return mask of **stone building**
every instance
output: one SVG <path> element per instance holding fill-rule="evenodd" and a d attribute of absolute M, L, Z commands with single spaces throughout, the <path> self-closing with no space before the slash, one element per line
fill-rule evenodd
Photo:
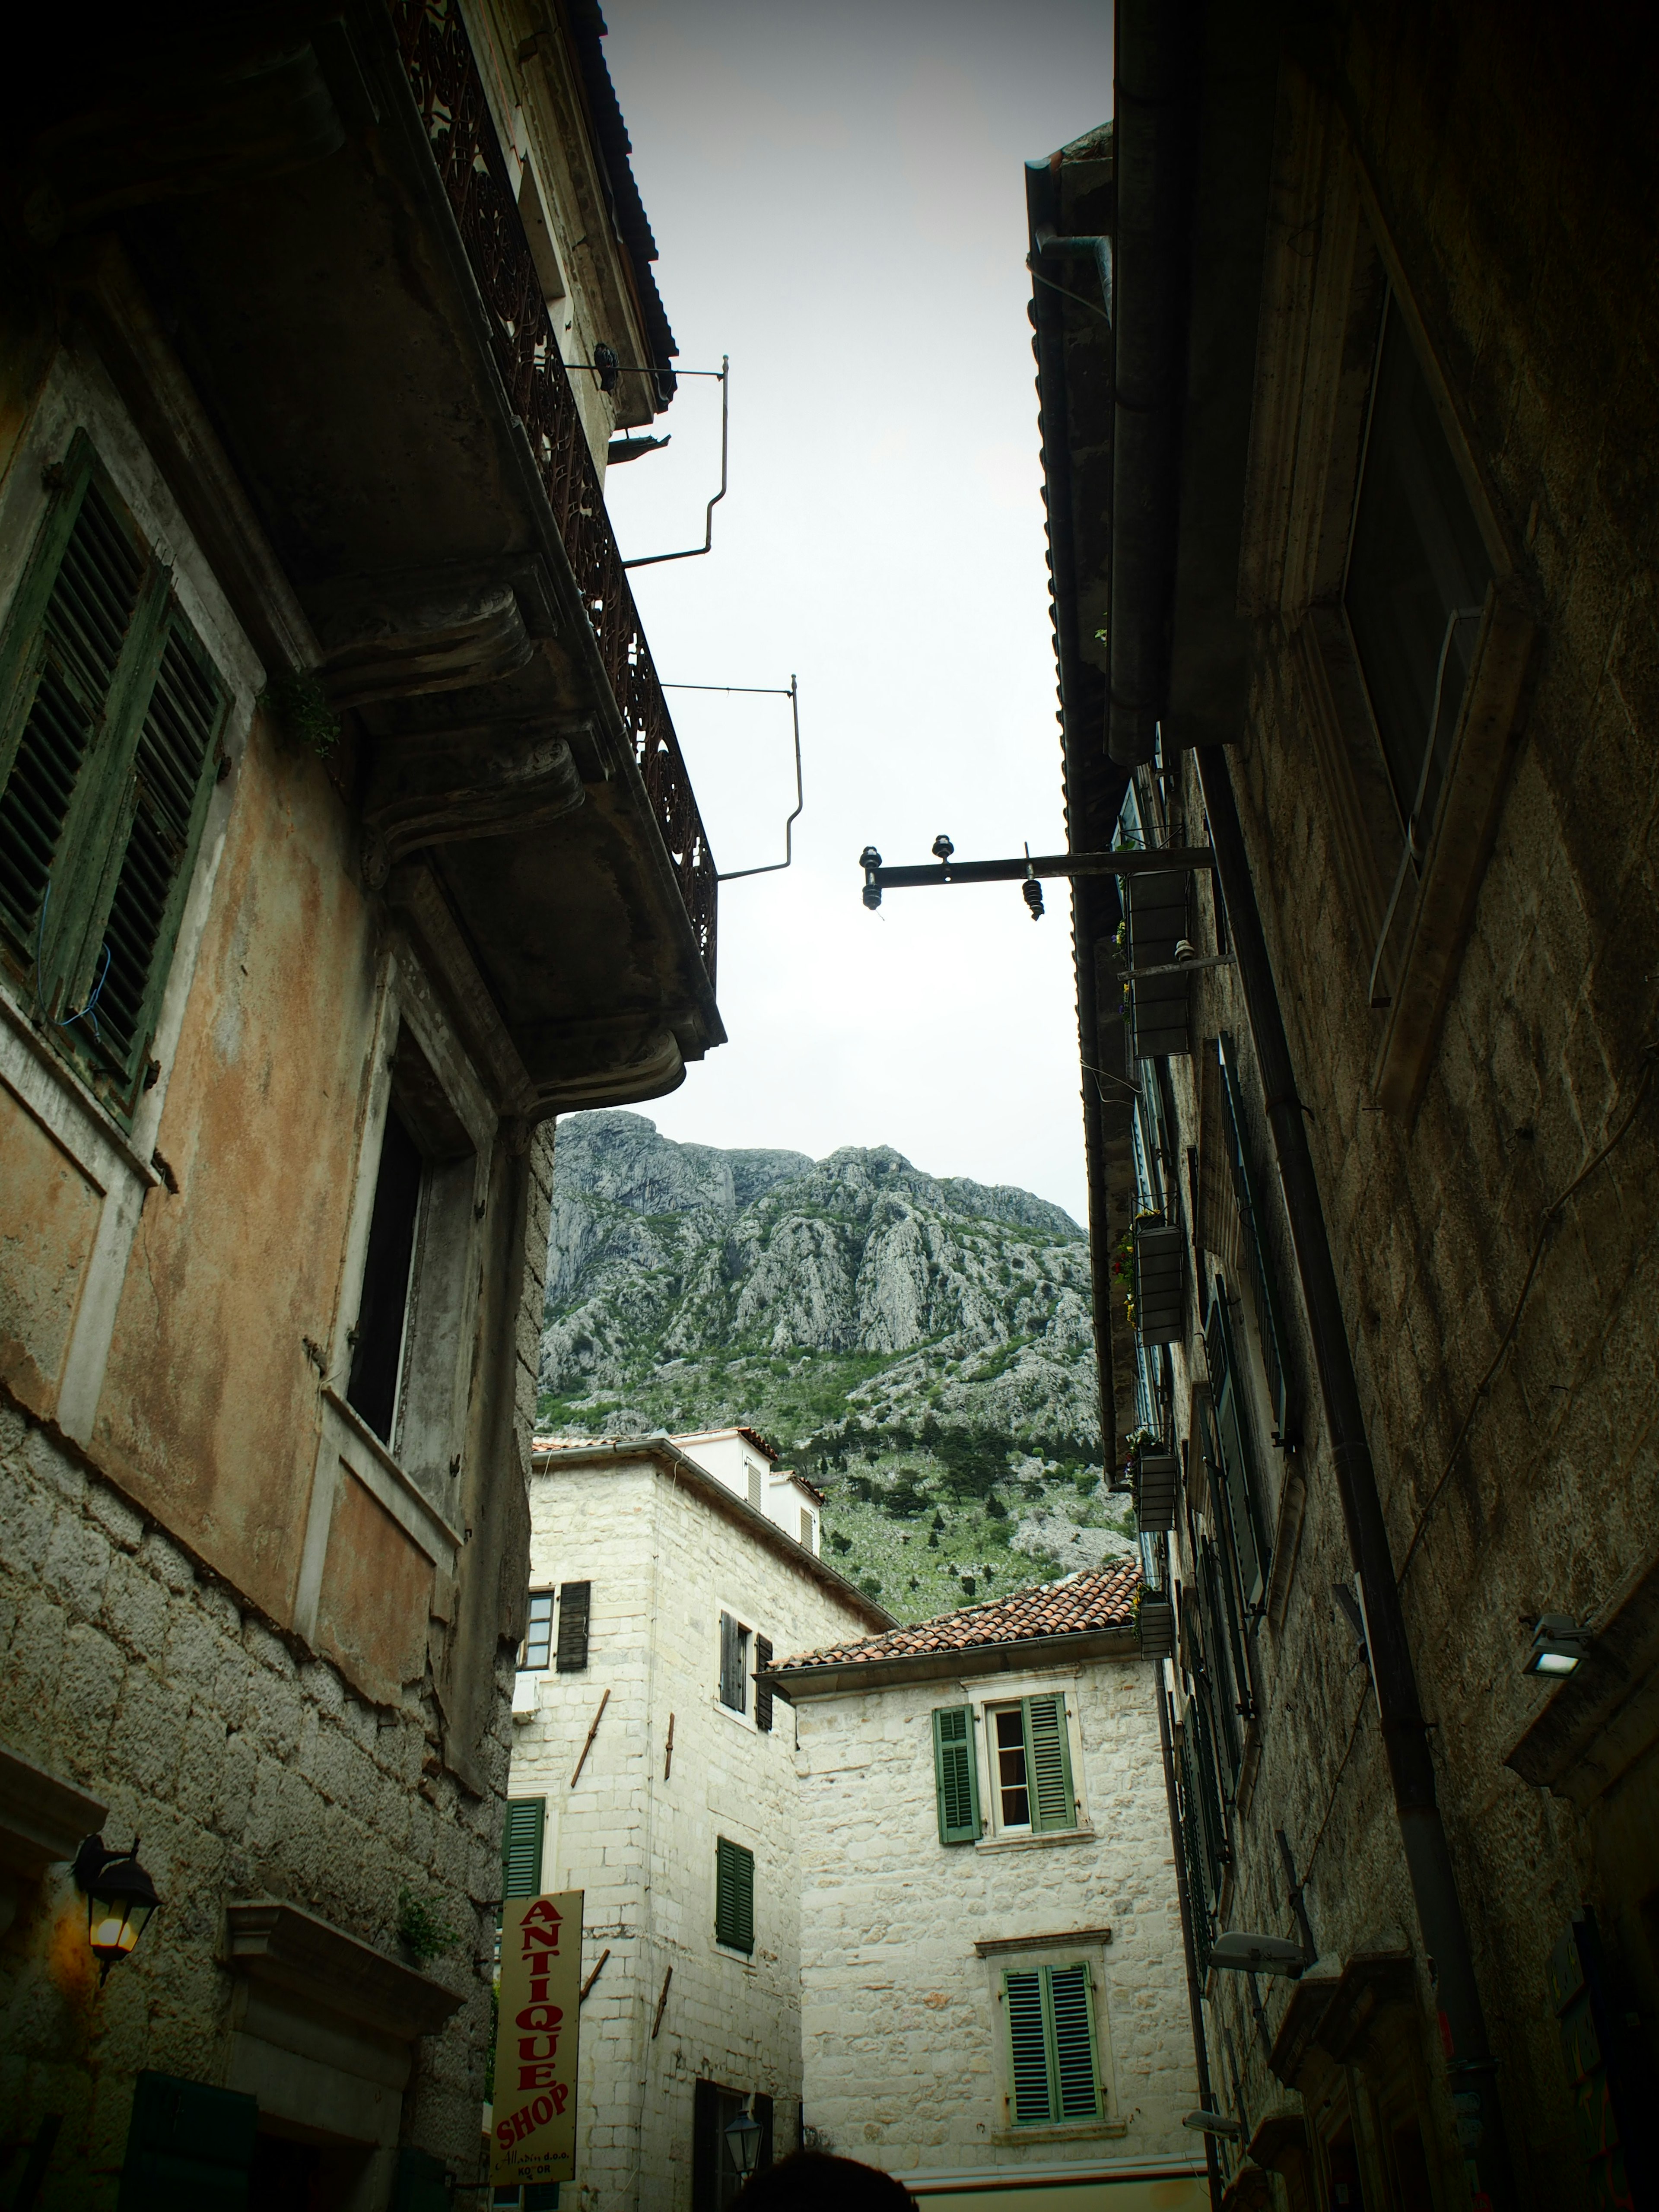
<path fill-rule="evenodd" d="M 1121 0 L 1115 122 L 1030 171 L 1031 266 L 1070 835 L 1073 849 L 1163 848 L 1168 866 L 1079 878 L 1074 906 L 1103 1400 L 1136 1493 L 1148 1573 L 1176 1615 L 1164 1715 L 1217 2194 L 1237 2204 L 1362 2203 L 1368 2211 L 1652 2202 L 1659 1991 L 1659 1458 L 1655 1449 L 1656 666 L 1653 576 L 1655 145 L 1634 12 L 1376 5 L 1297 11 Z"/>
<path fill-rule="evenodd" d="M 514 1742 L 505 1847 L 507 1894 L 582 1889 L 585 1929 L 576 2183 L 563 2193 L 589 2212 L 718 2212 L 738 2186 L 725 2129 L 745 2110 L 763 2126 L 762 2160 L 797 2146 L 801 2093 L 799 1898 L 803 1850 L 817 1848 L 799 1823 L 793 1716 L 775 1699 L 765 1672 L 775 1654 L 890 1627 L 890 1616 L 816 1556 L 816 1492 L 775 1469 L 775 1454 L 752 1431 L 733 1429 L 680 1437 L 535 1445 L 531 1490 L 532 1540 L 527 1627 L 514 1705 Z"/>
<path fill-rule="evenodd" d="M 1140 1571 L 1129 1560 L 878 1635 L 791 1656 L 769 1678 L 795 1707 L 803 1853 L 800 1938 L 806 2120 L 840 2151 L 890 2170 L 927 2205 L 1041 2206 L 1056 2201 L 1099 2212 L 1202 2204 L 1203 2148 L 1181 2124 L 1196 2101 L 1177 1893 L 1159 1745 L 1158 1670 L 1143 1655 L 1137 1615 Z"/>
<path fill-rule="evenodd" d="M 0 187 L 0 2166 L 9 2201 L 49 2208 L 248 2203 L 417 2207 L 476 2188 L 514 1656 L 522 1631 L 535 1376 L 556 1111 L 656 1095 L 715 1043 L 714 867 L 603 505 L 609 436 L 667 404 L 673 354 L 592 8 L 365 2 L 341 10 L 184 9 L 116 27 L 38 9 L 12 26 L 17 101 Z M 103 1984 L 70 1860 L 97 1833 L 137 1860 L 162 1902 Z"/>

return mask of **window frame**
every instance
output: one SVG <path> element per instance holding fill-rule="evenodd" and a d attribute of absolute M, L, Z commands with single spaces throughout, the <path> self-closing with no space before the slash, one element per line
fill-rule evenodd
<path fill-rule="evenodd" d="M 1016 1698 L 988 1699 L 981 1709 L 991 1811 L 989 1832 L 991 1838 L 1029 1839 L 1074 1832 L 1082 1824 L 1071 1749 L 1071 1711 L 1064 1689 L 1035 1691 Z M 999 1756 L 997 1722 L 1000 1715 L 1019 1714 L 1028 1812 L 1026 1822 L 1009 1822 L 1003 1818 L 1003 1788 L 995 1762 Z M 1052 1704 L 1054 1707 L 1054 1738 L 1042 1746 L 1040 1753 L 1057 1760 L 1057 1772 L 1043 1773 L 1033 1722 L 1032 1708 Z M 1063 1794 L 1063 1819 L 1056 1808 L 1043 1808 L 1041 1801 L 1046 1782 L 1051 1790 L 1055 1781 Z"/>
<path fill-rule="evenodd" d="M 526 1633 L 521 1641 L 517 1672 L 522 1673 L 542 1673 L 552 1669 L 556 1628 L 556 1593 L 551 1586 L 532 1587 L 526 1594 Z M 542 1600 L 546 1600 L 545 1636 L 538 1639 L 534 1632 L 539 1622 L 535 1608 Z M 539 1659 L 532 1655 L 538 1648 L 542 1653 Z"/>
<path fill-rule="evenodd" d="M 58 684 L 87 722 L 85 746 L 72 773 L 33 928 L 0 908 L 0 938 L 15 986 L 45 1018 L 45 1033 L 125 1131 L 131 1127 L 142 1097 L 161 1073 L 155 1052 L 216 788 L 228 763 L 228 739 L 240 697 L 235 677 L 218 643 L 210 643 L 198 615 L 184 604 L 162 533 L 134 514 L 84 425 L 73 431 L 64 459 L 46 471 L 50 495 L 0 629 L 0 811 L 3 808 L 53 650 L 47 620 L 83 514 L 94 499 L 137 562 L 131 605 L 103 689 L 94 700 L 65 653 Z M 143 811 L 154 842 L 172 847 L 164 886 L 155 899 L 153 855 L 148 883 L 132 882 L 154 905 L 154 926 L 126 1045 L 119 1048 L 97 1020 L 97 1005 L 108 980 L 111 921 L 137 851 Z M 188 798 L 180 820 L 167 819 L 167 738 L 151 734 L 152 709 L 162 696 L 167 656 L 177 648 L 208 694 L 209 716 L 195 735 L 200 757 L 185 778 Z M 145 746 L 157 757 L 144 773 Z"/>
<path fill-rule="evenodd" d="M 750 1711 L 747 1687 L 753 1632 L 735 1612 L 723 1606 L 719 1613 L 720 1644 L 720 1665 L 716 1697 L 720 1708 L 737 1717 L 748 1718 Z"/>

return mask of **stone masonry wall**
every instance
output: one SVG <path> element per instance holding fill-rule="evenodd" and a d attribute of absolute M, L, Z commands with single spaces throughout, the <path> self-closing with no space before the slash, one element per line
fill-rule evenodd
<path fill-rule="evenodd" d="M 1193 2152 L 1180 2119 L 1196 2097 L 1177 1898 L 1151 1664 L 1101 1660 L 1072 1670 L 946 1680 L 802 1700 L 799 1711 L 803 1859 L 802 1956 L 806 2118 L 845 2154 L 904 2172 L 1063 2160 L 1069 2154 L 1129 2159 Z M 1060 1687 L 1077 1718 L 1075 1783 L 1092 1836 L 946 1847 L 938 1840 L 931 1711 L 939 1705 L 1013 1698 Z M 1106 2123 L 1086 2129 L 1011 2130 L 1003 2099 L 999 1960 L 977 1956 L 975 1942 L 1101 1927 L 1112 1934 L 1094 1957 Z M 981 1796 L 988 1788 L 981 1729 Z"/>
<path fill-rule="evenodd" d="M 426 1970 L 468 1998 L 421 2060 L 419 2142 L 457 2164 L 476 2160 L 477 2068 L 488 2033 L 489 1995 L 471 1961 L 488 1944 L 499 1876 L 497 1802 L 467 1799 L 433 1768 L 433 1721 L 419 1711 L 380 1711 L 350 1694 L 332 1667 L 305 1656 L 51 1437 L 9 1409 L 0 1412 L 0 1735 L 15 1749 L 107 1801 L 106 1841 L 123 1847 L 137 1834 L 164 1907 L 100 1994 L 85 1936 L 85 1905 L 64 1871 L 52 1870 L 35 1912 L 22 1911 L 0 1948 L 0 2135 L 29 2141 L 43 2112 L 64 2117 L 43 2212 L 112 2205 L 125 2148 L 134 2074 L 145 2068 L 212 2083 L 227 2072 L 233 1980 L 223 1962 L 223 1902 L 270 1894 L 300 1905 L 392 1954 L 399 1888 L 406 1886 L 458 1930 L 463 1941 Z"/>
<path fill-rule="evenodd" d="M 800 2081 L 799 1882 L 793 1716 L 779 1698 L 770 1735 L 755 1729 L 752 1681 L 744 1717 L 719 1704 L 720 1612 L 726 1609 L 773 1643 L 777 1655 L 846 1638 L 869 1626 L 854 1602 L 839 1599 L 779 1551 L 649 1464 L 624 1460 L 610 1466 L 560 1468 L 532 1476 L 532 1588 L 586 1579 L 592 1584 L 588 1668 L 542 1677 L 534 1717 L 515 1722 L 510 1794 L 548 1796 L 544 1887 L 585 1890 L 584 1972 L 611 1953 L 582 2010 L 577 2203 L 587 2212 L 690 2207 L 693 2087 L 698 2077 L 774 2098 L 777 2154 L 793 2147 Z M 749 1960 L 714 1942 L 716 1837 L 724 1836 L 755 1852 L 755 1951 Z M 611 1694 L 576 1788 L 569 1784 L 586 1733 L 606 1690 Z M 656 2039 L 650 2033 L 667 1972 L 673 1972 Z M 663 1779 L 669 1717 L 675 1725 L 672 1771 Z"/>

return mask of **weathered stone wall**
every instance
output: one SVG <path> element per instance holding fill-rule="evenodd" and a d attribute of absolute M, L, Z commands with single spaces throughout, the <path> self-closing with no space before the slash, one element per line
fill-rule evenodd
<path fill-rule="evenodd" d="M 1382 1019 L 1366 1007 L 1373 939 L 1332 821 L 1303 659 L 1285 628 L 1265 628 L 1234 778 L 1326 1212 L 1396 1567 L 1428 1518 L 1402 1592 L 1462 1898 L 1471 1929 L 1524 2203 L 1578 2205 L 1585 2185 L 1545 1966 L 1572 1911 L 1591 1902 L 1651 2024 L 1659 1969 L 1639 1905 L 1659 1884 L 1653 1845 L 1659 1784 L 1651 1751 L 1588 1814 L 1522 1781 L 1504 1762 L 1551 1693 L 1522 1670 L 1534 1616 L 1553 1610 L 1602 1621 L 1653 1559 L 1659 1488 L 1654 1099 L 1557 1214 L 1548 1209 L 1619 1128 L 1637 1091 L 1659 1006 L 1659 894 L 1652 838 L 1659 781 L 1659 641 L 1654 615 L 1656 355 L 1654 135 L 1633 102 L 1635 17 L 1611 10 L 1590 27 L 1547 10 L 1364 6 L 1348 12 L 1317 72 L 1366 179 L 1365 216 L 1413 299 L 1464 447 L 1538 616 L 1534 687 L 1420 1109 L 1410 1118 L 1376 1110 L 1371 1085 Z M 1434 2009 L 1374 1716 L 1352 1633 L 1328 1593 L 1352 1572 L 1312 1395 L 1304 1393 L 1308 1510 L 1285 1614 L 1257 1639 L 1267 1692 L 1254 1796 L 1241 1820 L 1231 1919 L 1293 1932 L 1272 1830 L 1285 1824 L 1301 1863 L 1316 1846 L 1308 1898 L 1321 1949 L 1351 1955 L 1395 1928 L 1416 1952 L 1427 2045 Z M 1257 2113 L 1283 2096 L 1263 2067 L 1238 1988 L 1214 1992 Z M 1226 977 L 1195 982 L 1195 1033 L 1247 1028 Z M 1510 1350 L 1481 1395 L 1545 1226 L 1544 1254 Z M 1292 1269 L 1283 1267 L 1301 1372 L 1313 1376 Z M 1257 1162 L 1284 1241 L 1270 1147 L 1256 1130 Z M 1442 2153 L 1455 2170 L 1450 2114 L 1441 2112 Z M 1275 1492 L 1293 1470 L 1270 1454 Z"/>
<path fill-rule="evenodd" d="M 85 1905 L 64 1869 L 55 1869 L 0 1944 L 0 2136 L 30 2142 L 44 2114 L 64 2122 L 41 2206 L 50 2212 L 114 2205 L 137 2071 L 146 2068 L 210 2083 L 225 2080 L 234 1981 L 224 1963 L 224 1903 L 270 1895 L 299 1905 L 394 1956 L 399 1890 L 407 1887 L 449 1923 L 461 1940 L 426 1969 L 465 2000 L 420 2058 L 405 2133 L 466 2172 L 472 2170 L 489 2003 L 486 1978 L 499 1881 L 500 1797 L 473 1798 L 457 1790 L 434 1755 L 436 1717 L 420 1701 L 392 1711 L 370 1706 L 67 1449 L 10 1407 L 0 1411 L 0 1739 L 109 1803 L 106 1841 L 123 1848 L 137 1834 L 164 1907 L 100 1993 L 86 1937 Z M 506 1748 L 497 1744 L 495 1788 L 505 1783 Z"/>
<path fill-rule="evenodd" d="M 1144 1662 L 1096 1661 L 1079 1668 L 933 1681 L 802 1699 L 799 1711 L 803 1858 L 802 1967 L 805 2118 L 843 2153 L 899 2172 L 1056 2162 L 1072 2154 L 1134 2159 L 1192 2152 L 1180 2118 L 1195 2102 L 1195 2078 L 1152 1668 Z M 989 1836 L 977 1846 L 939 1842 L 931 1713 L 939 1705 L 1012 1698 L 1058 1688 L 1075 1716 L 1073 1777 L 1086 1833 L 1052 1839 Z M 1012 2130 L 1006 2106 L 999 1958 L 977 1956 L 976 1942 L 1106 1929 L 1111 1936 L 1043 1954 L 1058 1963 L 1079 1956 L 1091 1960 L 1106 2112 L 1103 2123 L 1085 2127 Z M 976 1729 L 982 1802 L 989 1804 L 983 1728 Z"/>
<path fill-rule="evenodd" d="M 755 1728 L 752 1681 L 744 1716 L 720 1705 L 720 1612 L 728 1610 L 783 1655 L 868 1632 L 867 1610 L 815 1580 L 783 1539 L 752 1533 L 659 1467 L 636 1460 L 562 1468 L 556 1459 L 532 1475 L 532 1588 L 592 1582 L 589 1662 L 584 1672 L 541 1676 L 534 1716 L 514 1722 L 510 1795 L 548 1797 L 543 1887 L 585 1890 L 584 1972 L 611 1952 L 582 2010 L 577 2202 L 588 2212 L 690 2206 L 693 2087 L 697 2078 L 774 2098 L 777 2154 L 793 2147 L 800 2088 L 799 1873 L 793 1715 L 780 1698 L 769 1735 Z M 714 1944 L 716 1838 L 723 1835 L 755 1853 L 755 1950 L 749 1959 Z M 575 1788 L 570 1778 L 605 1692 L 611 1697 Z M 650 2030 L 669 1969 L 673 1974 L 655 2041 Z M 674 1729 L 672 1771 L 663 1778 L 670 1717 Z"/>

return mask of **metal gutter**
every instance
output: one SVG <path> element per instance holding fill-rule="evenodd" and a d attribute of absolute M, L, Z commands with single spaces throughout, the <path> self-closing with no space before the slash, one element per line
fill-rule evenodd
<path fill-rule="evenodd" d="M 1131 1623 L 1123 1627 L 1016 1640 L 945 1651 L 905 1654 L 882 1660 L 842 1660 L 819 1666 L 770 1669 L 764 1679 L 789 1702 L 851 1690 L 883 1688 L 909 1683 L 1036 1669 L 1086 1659 L 1106 1658 L 1135 1661 L 1141 1659 L 1139 1633 Z"/>
<path fill-rule="evenodd" d="M 1123 765 L 1151 762 L 1168 689 L 1170 624 L 1176 557 L 1181 432 L 1185 374 L 1190 201 L 1194 171 L 1197 14 L 1192 0 L 1121 0 L 1115 15 L 1115 135 L 1117 185 L 1113 344 L 1115 426 L 1112 490 L 1113 556 L 1109 641 L 1110 669 L 1108 749 L 1111 760 Z"/>

